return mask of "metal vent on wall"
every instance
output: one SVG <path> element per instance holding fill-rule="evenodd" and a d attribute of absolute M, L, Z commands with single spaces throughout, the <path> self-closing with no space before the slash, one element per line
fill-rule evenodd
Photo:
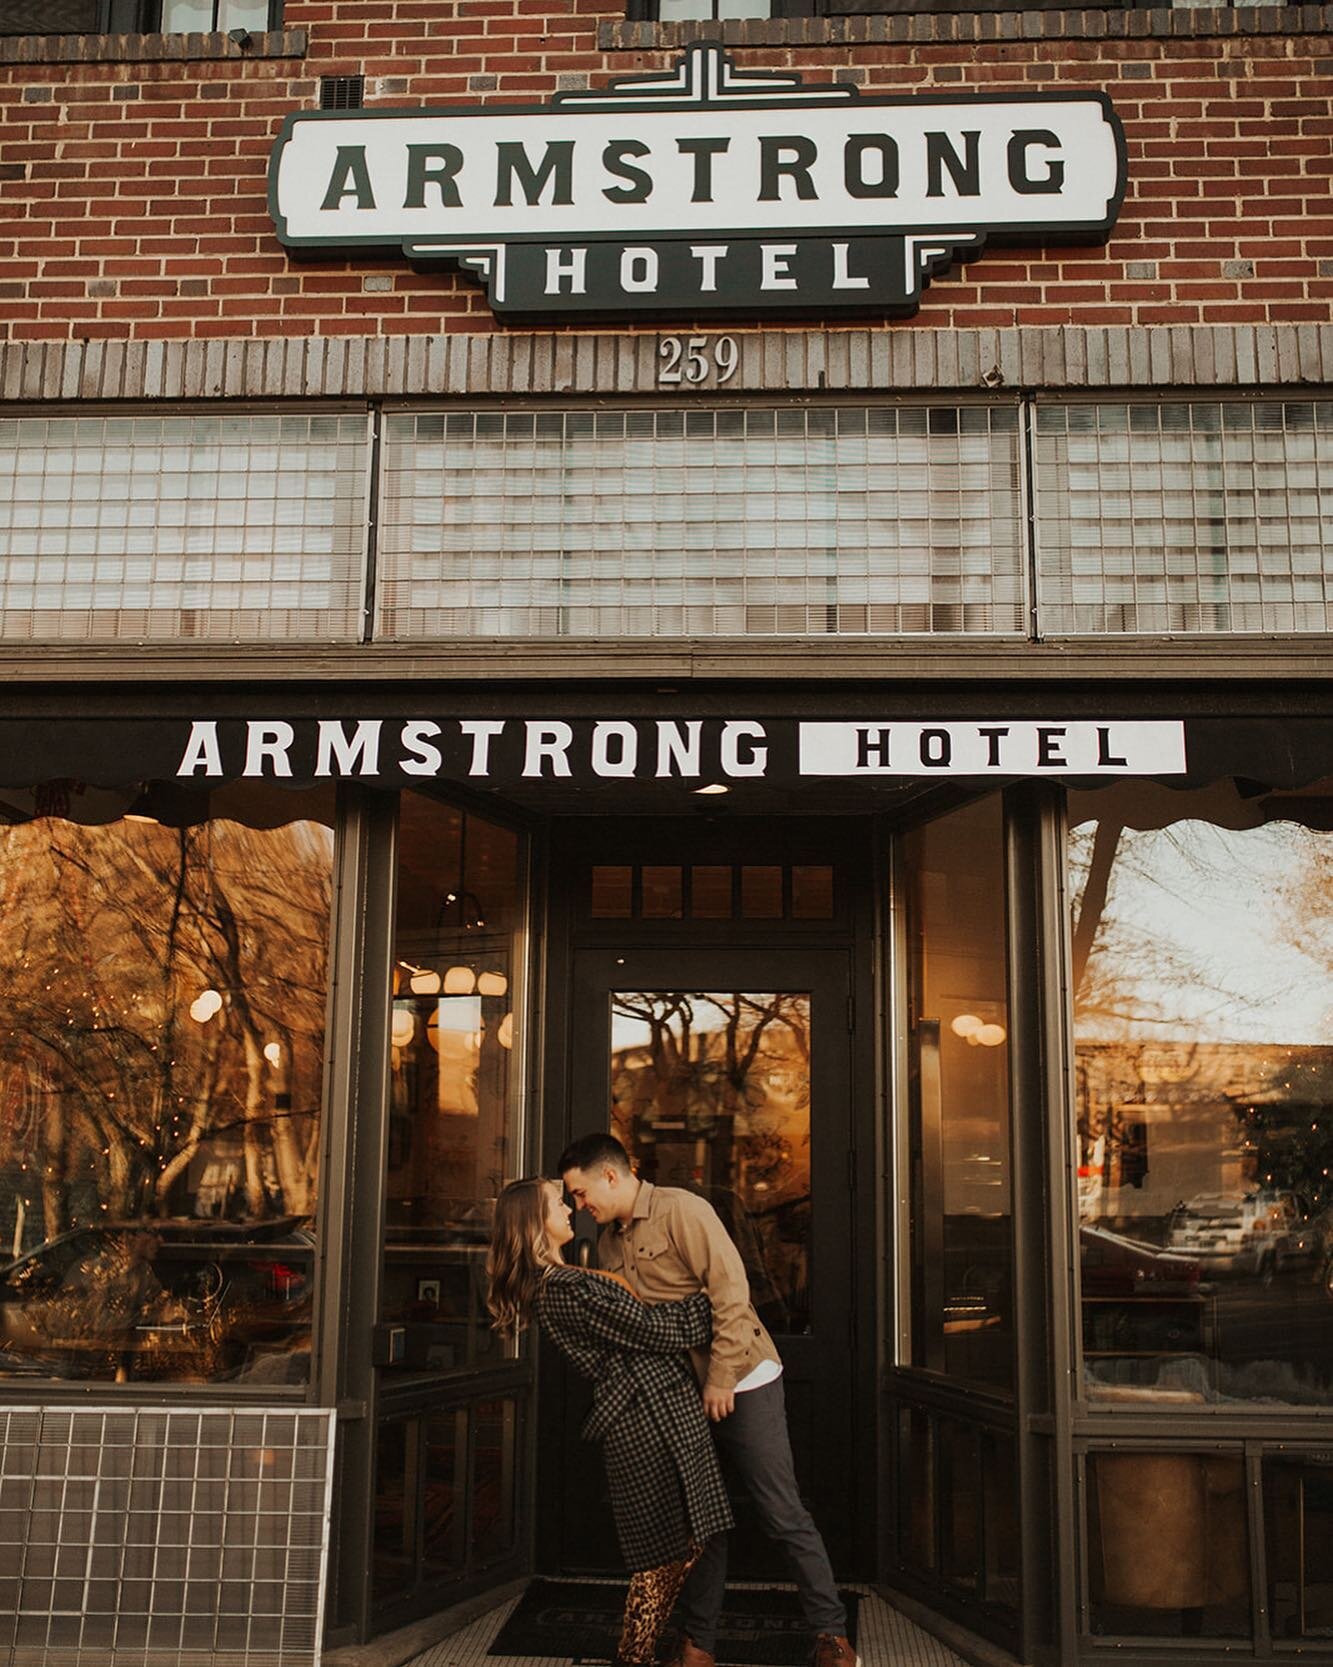
<path fill-rule="evenodd" d="M 321 76 L 320 85 L 320 109 L 358 109 L 364 105 L 365 80 L 364 75 Z"/>
<path fill-rule="evenodd" d="M 0 1407 L 0 1667 L 314 1667 L 318 1663 L 326 1576 L 333 1453 L 333 1413 L 325 1409 L 44 1408 Z"/>

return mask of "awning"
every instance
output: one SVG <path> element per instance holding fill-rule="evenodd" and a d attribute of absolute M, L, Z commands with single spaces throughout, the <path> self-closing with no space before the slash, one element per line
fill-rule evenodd
<path fill-rule="evenodd" d="M 31 789 L 50 782 L 125 789 L 156 781 L 205 792 L 222 784 L 250 780 L 299 788 L 347 780 L 389 789 L 455 786 L 516 796 L 528 804 L 577 792 L 602 797 L 611 809 L 630 783 L 654 789 L 654 800 L 710 788 L 804 790 L 816 809 L 822 795 L 855 786 L 858 794 L 933 782 L 963 786 L 1037 778 L 1083 788 L 1132 777 L 1185 788 L 1230 777 L 1261 790 L 1299 787 L 1333 774 L 1333 721 L 1313 718 L 1010 716 L 802 718 L 750 712 L 739 701 L 730 715 L 546 717 L 535 704 L 531 715 L 460 716 L 431 711 L 391 716 L 324 716 L 286 712 L 264 717 L 77 717 L 0 720 L 0 787 Z"/>

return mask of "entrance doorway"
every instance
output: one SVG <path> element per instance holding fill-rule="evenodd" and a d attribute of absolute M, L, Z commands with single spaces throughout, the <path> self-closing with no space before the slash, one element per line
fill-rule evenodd
<path fill-rule="evenodd" d="M 868 947 L 857 943 L 853 897 L 866 879 L 854 863 L 726 862 L 727 851 L 705 843 L 696 837 L 673 854 L 710 860 L 628 865 L 620 920 L 591 915 L 594 886 L 607 909 L 607 879 L 586 851 L 574 860 L 574 897 L 584 899 L 559 976 L 566 1091 L 562 1135 L 606 1129 L 622 1141 L 644 1180 L 700 1192 L 714 1205 L 745 1260 L 754 1303 L 782 1352 L 788 1416 L 799 1482 L 842 1578 L 873 1575 L 873 1532 L 864 1525 L 874 1500 L 873 1351 L 859 1310 L 872 1301 L 872 1259 L 858 1253 L 857 1149 L 870 1097 L 857 1089 L 860 1066 L 855 1020 L 858 961 L 868 967 Z M 543 1471 L 551 1481 L 537 1493 L 553 1520 L 540 1543 L 560 1547 L 559 1565 L 568 1572 L 619 1569 L 599 1456 L 577 1439 L 587 1394 L 549 1355 L 543 1359 Z M 732 1551 L 732 1572 L 739 1578 L 787 1578 L 784 1560 L 750 1522 L 742 1496 Z M 663 884 L 681 889 L 669 919 L 644 918 L 644 902 L 656 908 Z M 580 1217 L 575 1228 L 595 1257 L 595 1225 Z M 748 885 L 752 911 L 762 883 L 766 915 L 744 914 Z"/>

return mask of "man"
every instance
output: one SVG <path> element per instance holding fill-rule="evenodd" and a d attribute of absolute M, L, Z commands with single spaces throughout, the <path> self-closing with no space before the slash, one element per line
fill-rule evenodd
<path fill-rule="evenodd" d="M 610 1135 L 591 1134 L 573 1142 L 560 1157 L 559 1169 L 571 1199 L 600 1225 L 599 1259 L 602 1269 L 622 1274 L 649 1303 L 680 1298 L 702 1289 L 710 1298 L 714 1317 L 711 1346 L 691 1352 L 716 1441 L 755 1502 L 763 1527 L 788 1553 L 807 1625 L 816 1635 L 814 1667 L 861 1667 L 846 1634 L 846 1618 L 823 1541 L 797 1490 L 786 1419 L 780 1356 L 752 1306 L 743 1261 L 711 1205 L 694 1193 L 641 1181 L 631 1170 L 624 1148 Z M 726 1536 L 715 1536 L 691 1573 L 679 1601 L 685 1632 L 669 1667 L 712 1667 L 726 1580 Z"/>

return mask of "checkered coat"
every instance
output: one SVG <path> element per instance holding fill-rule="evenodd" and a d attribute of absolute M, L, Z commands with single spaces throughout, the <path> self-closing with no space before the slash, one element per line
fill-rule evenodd
<path fill-rule="evenodd" d="M 584 1439 L 602 1441 L 617 1534 L 625 1563 L 631 1571 L 648 1569 L 685 1556 L 689 1547 L 731 1527 L 733 1520 L 697 1383 L 685 1349 L 709 1341 L 712 1311 L 701 1292 L 682 1301 L 648 1305 L 615 1281 L 593 1271 L 561 1265 L 545 1273 L 534 1304 L 538 1322 L 578 1372 L 593 1383 L 593 1407 L 583 1426 Z"/>

